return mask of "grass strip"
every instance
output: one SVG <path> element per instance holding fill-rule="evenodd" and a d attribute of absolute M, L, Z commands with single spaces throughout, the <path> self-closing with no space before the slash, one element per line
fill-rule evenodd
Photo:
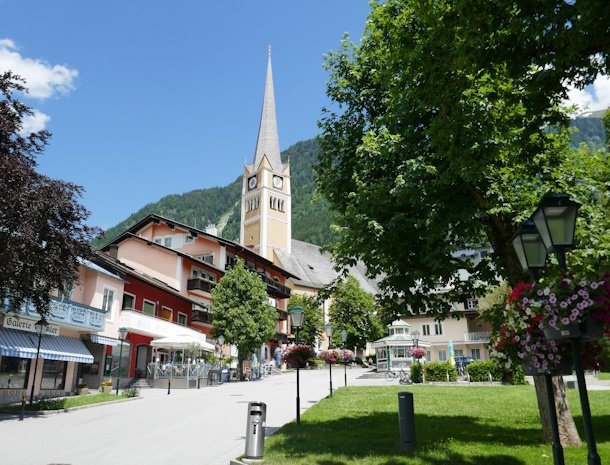
<path fill-rule="evenodd" d="M 429 465 L 536 465 L 553 464 L 552 450 L 550 444 L 543 444 L 535 393 L 532 386 L 447 387 L 437 386 L 416 386 L 412 387 L 356 387 L 338 389 L 333 397 L 324 399 L 303 414 L 299 432 L 294 422 L 286 425 L 268 439 L 265 448 L 265 464 L 282 465 Z M 610 461 L 610 391 L 590 391 L 589 396 L 598 451 L 603 463 Z M 414 398 L 417 448 L 404 452 L 399 449 L 398 393 L 403 391 L 413 392 Z M 579 448 L 565 448 L 566 464 L 587 464 L 587 450 L 585 445 Z M 584 438 L 578 393 L 574 390 L 569 390 L 569 401 L 580 435 Z"/>

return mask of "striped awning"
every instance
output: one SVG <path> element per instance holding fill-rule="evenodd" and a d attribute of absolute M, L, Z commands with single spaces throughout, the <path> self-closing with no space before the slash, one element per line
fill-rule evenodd
<path fill-rule="evenodd" d="M 31 334 L 26 332 L 0 327 L 0 355 L 21 358 L 36 358 L 37 347 L 32 339 L 35 334 Z"/>
<path fill-rule="evenodd" d="M 90 335 L 86 335 L 85 339 L 87 339 L 94 343 L 105 345 L 114 346 L 112 347 L 120 345 L 120 340 L 113 338 L 97 334 L 88 334 Z"/>
<path fill-rule="evenodd" d="M 79 339 L 70 338 L 61 336 L 47 337 L 43 336 L 40 351 L 40 357 L 45 359 L 65 361 L 72 361 L 82 363 L 93 363 L 94 358 L 82 341 Z"/>
<path fill-rule="evenodd" d="M 62 336 L 42 336 L 40 349 L 40 358 L 51 360 L 72 361 L 82 363 L 93 363 L 94 359 L 92 355 L 80 339 L 69 338 Z M 0 355 L 7 356 L 32 359 L 37 357 L 37 350 L 38 336 L 34 333 L 30 333 L 4 328 L 0 328 Z"/>

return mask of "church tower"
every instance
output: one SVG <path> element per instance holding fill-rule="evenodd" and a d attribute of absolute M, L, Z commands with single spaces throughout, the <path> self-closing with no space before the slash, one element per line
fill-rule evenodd
<path fill-rule="evenodd" d="M 277 250 L 291 254 L 291 201 L 289 160 L 285 165 L 281 161 L 276 117 L 271 58 L 271 48 L 269 52 L 264 97 L 256 149 L 252 165 L 245 165 L 242 186 L 240 243 L 272 261 L 277 261 L 273 251 Z"/>

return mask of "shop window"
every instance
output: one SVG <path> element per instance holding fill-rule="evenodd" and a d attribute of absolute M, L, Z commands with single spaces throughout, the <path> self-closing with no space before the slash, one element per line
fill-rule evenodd
<path fill-rule="evenodd" d="M 64 389 L 64 385 L 67 362 L 63 361 L 49 360 L 44 360 L 41 387 L 42 390 L 59 390 Z"/>
<path fill-rule="evenodd" d="M 0 389 L 25 389 L 27 385 L 28 371 L 30 364 L 30 360 L 14 357 L 2 356 L 0 359 Z"/>

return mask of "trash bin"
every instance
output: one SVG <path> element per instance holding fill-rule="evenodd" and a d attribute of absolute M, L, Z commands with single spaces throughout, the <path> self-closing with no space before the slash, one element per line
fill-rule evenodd
<path fill-rule="evenodd" d="M 249 402 L 247 414 L 247 426 L 245 448 L 245 459 L 262 459 L 264 450 L 265 427 L 266 419 L 266 404 L 261 402 Z"/>
<path fill-rule="evenodd" d="M 400 392 L 398 395 L 399 417 L 400 445 L 401 450 L 410 450 L 415 448 L 415 434 L 414 407 L 413 394 L 409 392 Z"/>
<path fill-rule="evenodd" d="M 227 369 L 222 369 L 222 372 L 221 377 L 222 383 L 228 383 L 230 380 L 229 370 Z"/>

